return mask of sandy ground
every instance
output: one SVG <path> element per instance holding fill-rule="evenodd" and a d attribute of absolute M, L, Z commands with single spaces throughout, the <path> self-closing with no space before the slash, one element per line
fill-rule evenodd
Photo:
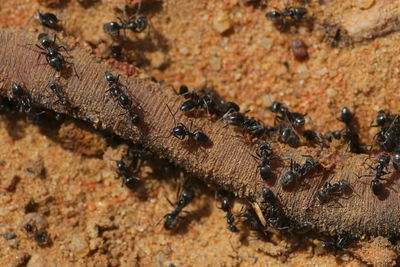
<path fill-rule="evenodd" d="M 3 236 L 0 243 L 0 261 L 2 266 L 134 266 L 222 266 L 316 265 L 333 266 L 341 264 L 356 266 L 368 263 L 383 266 L 392 266 L 397 257 L 396 250 L 387 240 L 366 238 L 352 250 L 356 257 L 347 255 L 337 256 L 323 252 L 319 239 L 311 236 L 283 236 L 273 232 L 267 241 L 261 241 L 241 225 L 239 235 L 228 232 L 224 212 L 217 208 L 213 191 L 204 184 L 197 184 L 195 201 L 187 207 L 189 213 L 177 232 L 166 232 L 159 221 L 172 209 L 166 198 L 174 202 L 180 182 L 179 172 L 164 176 L 164 169 L 150 164 L 143 164 L 140 177 L 146 182 L 138 191 L 130 191 L 122 186 L 115 169 L 115 160 L 121 157 L 124 147 L 112 147 L 105 145 L 103 137 L 66 122 L 61 128 L 39 127 L 26 123 L 22 117 L 12 114 L 0 120 L 0 232 Z M 364 141 L 371 143 L 375 131 L 369 127 L 379 109 L 397 110 L 400 96 L 392 93 L 399 89 L 399 52 L 397 26 L 399 7 L 389 1 L 350 1 L 346 4 L 326 0 L 324 6 L 315 1 L 309 3 L 309 15 L 315 22 L 311 29 L 307 23 L 286 33 L 279 32 L 263 14 L 275 7 L 284 9 L 281 3 L 270 1 L 270 8 L 247 6 L 241 1 L 180 1 L 142 3 L 141 11 L 150 18 L 150 28 L 141 34 L 127 33 L 127 39 L 123 42 L 125 58 L 143 72 L 177 86 L 185 82 L 189 87 L 212 86 L 227 99 L 237 101 L 243 110 L 251 109 L 251 114 L 269 123 L 273 117 L 269 112 L 264 112 L 272 99 L 284 101 L 290 108 L 299 112 L 307 112 L 314 130 L 336 129 L 340 126 L 334 114 L 345 105 L 356 111 L 360 119 L 360 132 Z M 115 8 L 123 8 L 125 1 L 95 1 L 85 8 L 76 0 L 68 1 L 53 9 L 46 9 L 33 1 L 4 1 L 0 4 L 0 28 L 22 28 L 33 31 L 43 30 L 32 17 L 37 9 L 51 11 L 57 14 L 65 30 L 61 35 L 73 36 L 83 44 L 94 46 L 98 55 L 105 57 L 107 47 L 113 40 L 102 31 L 102 24 L 121 16 Z M 33 221 L 48 233 L 48 242 L 41 246 L 23 226 Z M 291 44 L 294 39 L 301 40 L 308 46 L 308 60 L 297 61 L 291 51 Z M 336 44 L 326 32 L 328 27 L 332 32 L 340 26 L 344 39 Z M 245 203 L 236 202 L 233 212 L 237 214 Z M 110 64 L 121 65 L 109 59 Z"/>

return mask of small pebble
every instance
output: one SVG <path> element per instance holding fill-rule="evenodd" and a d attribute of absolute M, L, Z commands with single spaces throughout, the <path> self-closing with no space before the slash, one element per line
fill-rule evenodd
<path fill-rule="evenodd" d="M 4 239 L 8 240 L 12 240 L 12 239 L 16 238 L 16 234 L 15 233 L 10 231 L 6 231 L 3 235 Z"/>
<path fill-rule="evenodd" d="M 29 159 L 24 162 L 24 172 L 28 175 L 34 177 L 43 177 L 45 173 L 45 168 L 43 158 L 40 156 L 37 157 L 33 159 Z"/>
<path fill-rule="evenodd" d="M 368 9 L 372 7 L 375 3 L 375 0 L 360 0 L 356 1 L 356 6 L 357 4 L 358 8 L 363 9 Z"/>
<path fill-rule="evenodd" d="M 90 251 L 88 242 L 86 240 L 85 236 L 81 235 L 74 235 L 76 236 L 72 236 L 69 246 L 68 246 L 70 251 L 76 256 L 80 258 L 82 258 L 86 256 Z"/>
<path fill-rule="evenodd" d="M 219 11 L 215 17 L 213 23 L 214 29 L 221 34 L 222 34 L 231 29 L 232 29 L 233 25 L 231 21 L 227 12 L 225 11 Z"/>
<path fill-rule="evenodd" d="M 302 61 L 308 58 L 308 56 L 307 45 L 301 40 L 293 40 L 291 44 L 292 53 L 296 60 L 301 61 Z"/>

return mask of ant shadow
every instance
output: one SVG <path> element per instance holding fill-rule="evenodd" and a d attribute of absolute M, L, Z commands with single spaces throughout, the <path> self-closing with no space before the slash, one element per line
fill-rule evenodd
<path fill-rule="evenodd" d="M 96 4 L 101 2 L 101 0 L 86 0 L 84 1 L 76 1 L 80 4 L 79 5 L 86 9 L 91 7 Z"/>
<path fill-rule="evenodd" d="M 275 27 L 279 32 L 284 33 L 298 32 L 299 28 L 303 27 L 307 29 L 310 32 L 312 32 L 314 28 L 315 24 L 315 19 L 313 18 L 302 18 L 301 20 L 297 19 L 298 20 L 290 19 L 282 19 L 274 21 L 273 22 L 274 27 Z M 291 30 L 294 28 L 294 31 Z"/>
<path fill-rule="evenodd" d="M 195 221 L 199 221 L 202 218 L 209 217 L 211 214 L 210 202 L 204 201 L 202 205 L 197 209 L 194 211 L 186 211 L 187 215 L 184 217 L 180 218 L 181 221 L 177 227 L 172 230 L 171 229 L 171 234 L 176 235 L 183 235 L 188 233 L 190 224 Z"/>
<path fill-rule="evenodd" d="M 382 190 L 378 195 L 374 195 L 379 199 L 377 200 L 383 201 L 387 199 L 390 195 L 390 191 L 395 191 L 397 194 L 398 192 L 397 190 L 393 188 L 393 186 L 398 179 L 399 181 L 400 175 L 400 173 L 398 172 L 393 172 L 390 177 L 391 178 L 386 179 L 386 183 L 383 184 Z M 361 183 L 365 184 L 367 183 L 363 182 Z"/>
<path fill-rule="evenodd" d="M 166 54 L 170 49 L 169 40 L 156 29 L 152 28 L 150 33 L 146 35 L 143 39 L 138 39 L 134 40 L 130 39 L 125 39 L 121 38 L 118 42 L 127 52 L 133 52 L 134 56 L 131 58 L 127 56 L 128 63 L 132 63 L 134 61 L 138 67 L 146 67 L 151 65 L 150 59 L 145 56 L 143 52 L 153 52 L 160 51 Z M 168 68 L 171 64 L 170 60 L 166 60 L 162 65 L 158 67 L 161 70 Z"/>
<path fill-rule="evenodd" d="M 6 130 L 9 136 L 14 140 L 19 140 L 23 138 L 25 136 L 26 132 L 26 122 L 24 121 L 25 117 L 25 115 L 21 113 L 17 112 L 13 112 L 5 115 L 5 122 Z"/>
<path fill-rule="evenodd" d="M 163 11 L 163 1 L 156 0 L 154 1 L 143 1 L 139 4 L 138 2 L 135 6 L 132 7 L 126 6 L 125 9 L 128 16 L 130 16 L 134 15 L 138 13 L 143 14 L 154 14 L 159 13 Z M 140 6 L 140 11 L 139 9 Z"/>

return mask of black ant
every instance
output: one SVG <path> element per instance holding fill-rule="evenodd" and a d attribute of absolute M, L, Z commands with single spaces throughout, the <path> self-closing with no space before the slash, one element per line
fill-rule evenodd
<path fill-rule="evenodd" d="M 302 18 L 303 16 L 307 14 L 307 9 L 303 7 L 288 7 L 282 12 L 280 12 L 276 10 L 269 12 L 268 12 L 264 15 L 269 19 L 276 21 L 277 20 L 281 20 L 288 17 L 292 19 L 293 20 L 298 20 Z"/>
<path fill-rule="evenodd" d="M 126 19 L 122 19 L 119 17 L 117 17 L 121 24 L 121 26 L 118 22 L 112 21 L 104 24 L 103 27 L 104 32 L 108 34 L 113 36 L 115 35 L 119 36 L 120 34 L 120 30 L 124 30 L 128 29 L 134 32 L 139 33 L 145 30 L 148 24 L 147 18 L 145 16 L 141 16 L 137 17 L 138 16 L 134 15 Z"/>
<path fill-rule="evenodd" d="M 276 129 L 273 127 L 269 126 L 265 126 L 261 124 L 258 120 L 252 118 L 248 118 L 243 121 L 242 125 L 244 129 L 244 132 L 248 132 L 251 136 L 259 139 L 260 138 L 265 134 L 272 135 L 271 133 L 273 133 Z"/>
<path fill-rule="evenodd" d="M 360 239 L 360 235 L 358 234 L 344 234 L 346 235 L 339 236 L 330 241 L 323 241 L 322 246 L 325 250 L 332 252 L 336 255 L 337 251 L 342 251 L 353 243 L 358 241 Z"/>
<path fill-rule="evenodd" d="M 313 144 L 317 144 L 322 150 L 324 147 L 328 147 L 328 144 L 327 146 L 326 141 L 330 142 L 332 141 L 330 137 L 329 136 L 325 136 L 324 134 L 316 132 L 312 130 L 304 130 L 302 134 L 305 139 L 309 142 Z"/>
<path fill-rule="evenodd" d="M 349 108 L 345 107 L 344 106 L 341 110 L 339 119 L 338 120 L 344 123 L 345 125 L 344 129 L 340 131 L 335 133 L 336 135 L 335 139 L 338 139 L 342 137 L 349 145 L 350 151 L 354 153 L 362 153 L 364 150 L 360 142 L 359 137 L 353 124 L 352 123 L 354 119 L 354 115 L 350 110 Z"/>
<path fill-rule="evenodd" d="M 226 211 L 226 217 L 228 226 L 228 230 L 232 232 L 239 232 L 235 224 L 235 220 L 234 216 L 231 212 L 231 206 L 227 197 L 224 197 L 221 202 L 221 208 L 225 213 Z"/>
<path fill-rule="evenodd" d="M 128 167 L 126 165 L 122 160 L 118 160 L 120 161 L 116 161 L 116 165 L 118 174 L 122 176 L 122 180 L 124 185 L 130 189 L 134 189 L 141 180 L 140 179 L 140 178 L 132 174 Z"/>
<path fill-rule="evenodd" d="M 290 122 L 294 127 L 301 127 L 305 125 L 305 116 L 308 114 L 303 114 L 296 112 L 290 112 L 287 107 L 283 106 L 282 102 L 277 101 L 273 101 L 269 108 L 271 112 L 275 113 L 279 113 L 282 115 L 280 116 L 276 116 L 276 120 L 277 119 Z"/>
<path fill-rule="evenodd" d="M 228 110 L 222 117 L 222 118 L 225 122 L 225 127 L 228 125 L 232 125 L 241 127 L 246 119 L 245 115 L 244 115 L 241 113 L 232 109 Z"/>
<path fill-rule="evenodd" d="M 195 194 L 193 189 L 191 188 L 185 188 L 182 192 L 181 197 L 178 201 L 176 205 L 176 206 L 172 212 L 165 215 L 164 218 L 164 229 L 168 230 L 172 230 L 176 227 L 178 223 L 178 219 L 181 218 L 179 215 L 183 208 L 187 206 L 191 201 L 193 201 Z M 172 206 L 174 205 L 167 199 Z"/>
<path fill-rule="evenodd" d="M 60 104 L 65 106 L 70 105 L 69 101 L 67 99 L 64 94 L 64 93 L 57 82 L 53 81 L 49 83 L 48 86 L 57 97 L 59 99 L 54 103 L 60 103 Z"/>
<path fill-rule="evenodd" d="M 22 86 L 14 82 L 12 82 L 11 85 L 11 89 L 13 98 L 17 101 L 19 107 L 23 112 L 27 113 L 31 113 L 33 110 L 32 102 L 31 98 L 28 93 L 24 90 Z"/>
<path fill-rule="evenodd" d="M 279 135 L 278 138 L 279 141 L 289 145 L 293 147 L 295 147 L 299 146 L 300 142 L 300 141 L 299 137 L 296 131 L 291 124 L 287 123 L 278 126 Z"/>
<path fill-rule="evenodd" d="M 399 115 L 394 115 L 386 114 L 384 110 L 379 110 L 376 116 L 376 124 L 370 127 L 380 127 L 379 132 L 375 136 L 379 145 L 382 150 L 387 151 L 397 151 L 400 147 L 398 144 L 400 141 L 400 124 Z"/>
<path fill-rule="evenodd" d="M 176 121 L 175 116 L 172 112 L 168 105 L 166 105 L 170 114 L 172 115 L 174 122 L 174 126 L 171 131 L 171 135 L 181 140 L 184 140 L 187 135 L 189 137 L 187 138 L 192 138 L 196 141 L 198 142 L 205 143 L 209 141 L 209 138 L 205 134 L 201 132 L 196 130 L 194 131 L 189 130 L 184 124 L 180 123 L 177 124 Z"/>
<path fill-rule="evenodd" d="M 274 24 L 280 28 L 280 30 L 284 31 L 288 30 L 288 26 L 294 25 L 304 17 L 307 13 L 307 9 L 303 7 L 286 7 L 283 12 L 278 11 L 276 10 L 269 12 L 265 13 L 266 18 L 271 20 Z"/>
<path fill-rule="evenodd" d="M 44 246 L 49 244 L 50 240 L 46 230 L 41 230 L 37 229 L 36 224 L 26 223 L 23 227 L 26 232 L 34 237 L 35 241 L 41 246 Z"/>
<path fill-rule="evenodd" d="M 332 184 L 328 182 L 325 183 L 322 189 L 318 190 L 316 194 L 315 199 L 321 203 L 327 202 L 326 201 L 333 196 L 338 196 L 342 195 L 345 191 L 349 189 L 353 191 L 353 189 L 350 184 L 347 180 L 340 180 L 338 183 Z"/>
<path fill-rule="evenodd" d="M 260 150 L 256 152 L 256 156 L 252 155 L 253 158 L 260 161 L 260 163 L 258 167 L 260 175 L 264 180 L 268 180 L 272 175 L 272 171 L 270 165 L 270 158 L 273 153 L 273 152 L 268 142 L 261 140 L 259 140 L 258 145 L 258 150 Z"/>
<path fill-rule="evenodd" d="M 12 104 L 8 99 L 0 97 L 0 115 L 3 114 L 4 114 L 10 111 L 12 107 Z"/>
<path fill-rule="evenodd" d="M 53 40 L 50 40 L 47 34 L 45 33 L 39 33 L 38 38 L 40 45 L 34 45 L 42 51 L 38 51 L 40 54 L 45 55 L 47 63 L 55 70 L 58 72 L 60 72 L 66 68 L 66 65 L 71 65 L 73 68 L 75 73 L 79 80 L 79 76 L 76 71 L 74 64 L 65 60 L 64 56 L 57 50 L 62 49 L 68 54 L 68 53 L 65 47 L 56 45 L 56 35 L 54 35 Z M 67 56 L 70 57 L 72 56 Z"/>
<path fill-rule="evenodd" d="M 377 173 L 373 174 L 361 175 L 362 176 L 358 175 L 357 174 L 358 178 L 365 177 L 374 177 L 374 178 L 371 182 L 371 188 L 372 192 L 376 195 L 380 195 L 381 194 L 383 189 L 383 184 L 380 182 L 383 180 L 387 180 L 381 177 L 384 176 L 390 173 L 391 172 L 387 172 L 387 168 L 390 162 L 390 155 L 386 154 L 381 154 L 377 159 L 377 165 L 374 167 L 366 163 L 365 163 L 369 168 L 373 169 Z"/>
<path fill-rule="evenodd" d="M 56 15 L 52 13 L 42 13 L 39 11 L 36 12 L 35 17 L 39 22 L 43 26 L 56 30 L 60 27 L 56 24 L 58 23 L 58 19 Z"/>
<path fill-rule="evenodd" d="M 120 106 L 127 111 L 131 119 L 131 122 L 134 124 L 139 123 L 140 119 L 139 115 L 135 113 L 132 109 L 132 103 L 128 96 L 124 94 L 121 87 L 127 87 L 122 85 L 119 82 L 119 76 L 115 77 L 111 72 L 107 71 L 105 73 L 105 78 L 109 85 L 109 89 L 104 92 L 108 93 L 109 92 L 112 97 L 117 100 Z"/>
<path fill-rule="evenodd" d="M 312 169 L 314 169 L 319 166 L 319 163 L 314 159 L 310 156 L 303 156 L 307 158 L 306 159 L 305 163 L 302 165 L 299 164 L 292 159 L 291 160 L 290 158 L 291 162 L 290 170 L 283 174 L 279 181 L 280 185 L 284 187 L 287 186 L 296 181 L 296 182 L 307 175 Z"/>
<path fill-rule="evenodd" d="M 264 201 L 269 207 L 269 209 L 264 212 L 265 217 L 268 218 L 268 221 L 271 227 L 278 228 L 282 223 L 283 218 L 284 220 L 283 212 L 279 204 L 278 198 L 277 197 L 273 192 L 273 191 L 266 187 L 262 187 L 261 191 Z"/>
<path fill-rule="evenodd" d="M 261 222 L 257 214 L 251 206 L 248 206 L 246 210 L 242 213 L 238 214 L 237 217 L 246 218 L 242 221 L 246 227 L 251 231 L 255 231 L 258 238 L 265 240 L 268 236 L 268 232 L 267 232 L 265 227 L 264 226 Z"/>

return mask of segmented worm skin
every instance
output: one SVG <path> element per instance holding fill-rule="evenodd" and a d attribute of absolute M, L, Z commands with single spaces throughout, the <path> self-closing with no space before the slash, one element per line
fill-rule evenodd
<path fill-rule="evenodd" d="M 392 236 L 400 234 L 400 210 L 398 172 L 393 170 L 384 183 L 385 191 L 380 197 L 374 196 L 370 188 L 370 178 L 357 178 L 355 174 L 369 174 L 374 172 L 362 165 L 368 155 L 356 155 L 332 149 L 324 149 L 301 147 L 296 149 L 276 143 L 271 145 L 275 155 L 284 158 L 291 157 L 301 163 L 305 160 L 301 155 L 311 155 L 318 161 L 332 163 L 330 168 L 323 168 L 306 178 L 303 184 L 285 192 L 279 185 L 278 179 L 289 167 L 285 161 L 272 160 L 271 167 L 275 176 L 269 181 L 262 181 L 257 169 L 259 163 L 251 156 L 256 150 L 256 145 L 252 145 L 243 137 L 236 137 L 240 134 L 231 127 L 223 128 L 223 122 L 212 122 L 206 118 L 188 118 L 181 112 L 176 112 L 176 120 L 189 127 L 192 119 L 194 129 L 198 129 L 207 134 L 211 142 L 204 146 L 199 146 L 192 140 L 180 140 L 171 136 L 167 138 L 155 138 L 159 136 L 168 137 L 173 126 L 173 119 L 167 109 L 167 102 L 173 112 L 177 110 L 182 99 L 175 95 L 171 89 L 149 80 L 121 77 L 121 81 L 129 87 L 129 94 L 140 102 L 141 109 L 135 109 L 143 121 L 136 126 L 131 124 L 123 109 L 105 94 L 107 83 L 104 78 L 104 72 L 110 68 L 100 63 L 78 46 L 69 52 L 73 57 L 70 61 L 74 63 L 81 80 L 72 73 L 63 81 L 65 94 L 76 109 L 70 110 L 55 102 L 55 96 L 45 88 L 52 79 L 55 71 L 47 64 L 44 55 L 38 59 L 38 54 L 24 45 L 36 43 L 36 35 L 27 33 L 0 30 L 0 96 L 10 97 L 10 85 L 11 81 L 22 82 L 31 95 L 33 103 L 37 106 L 64 113 L 87 122 L 97 129 L 105 129 L 132 141 L 142 143 L 154 152 L 169 159 L 204 181 L 233 192 L 239 197 L 258 203 L 263 208 L 261 192 L 262 186 L 267 186 L 277 194 L 286 215 L 301 223 L 309 222 L 316 231 L 326 231 L 332 234 L 347 232 L 374 235 Z M 328 181 L 334 183 L 340 180 L 348 180 L 355 191 L 344 198 L 339 198 L 328 203 L 320 204 L 315 199 L 315 193 Z"/>

